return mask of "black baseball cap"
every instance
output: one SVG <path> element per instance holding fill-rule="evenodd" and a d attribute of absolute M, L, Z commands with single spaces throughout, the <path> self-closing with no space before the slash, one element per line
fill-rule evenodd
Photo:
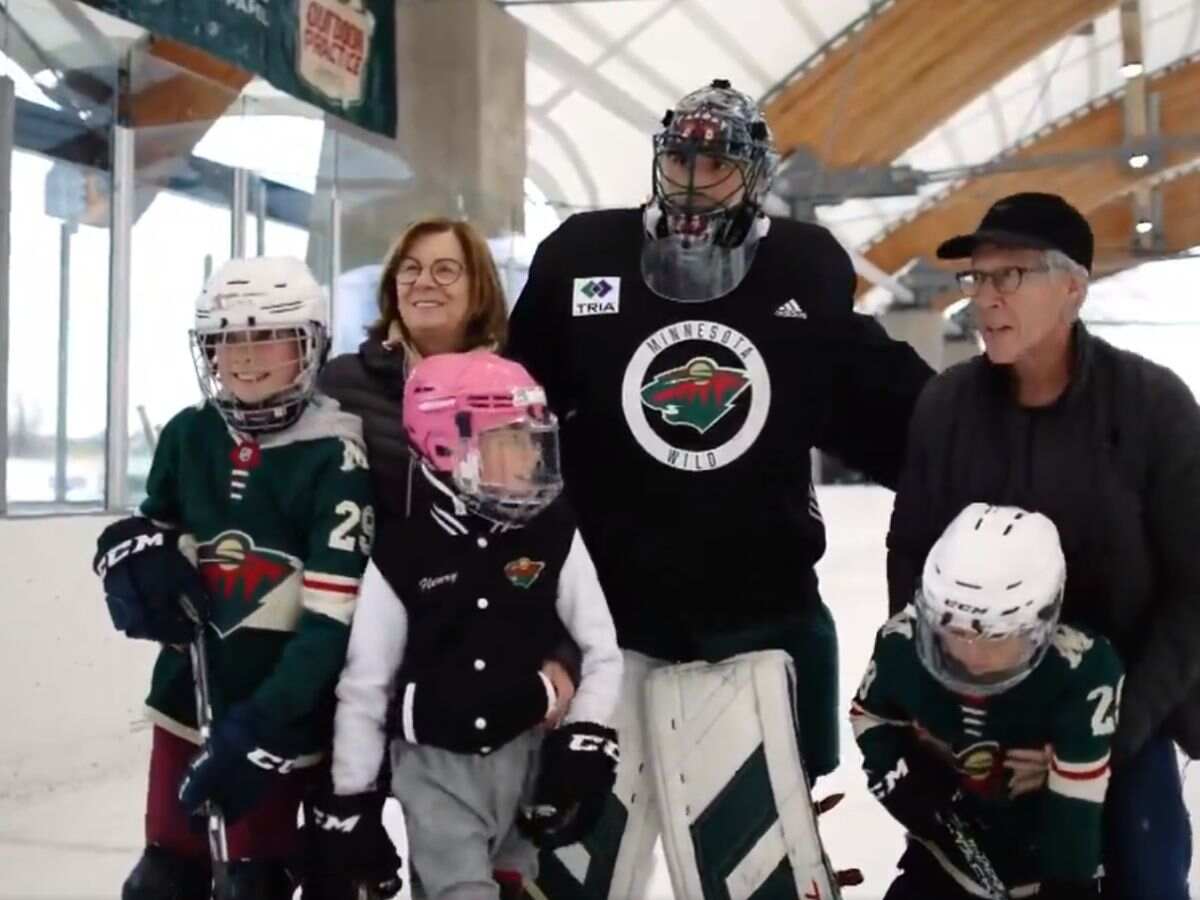
<path fill-rule="evenodd" d="M 978 245 L 989 243 L 1008 247 L 1058 250 L 1091 272 L 1094 253 L 1093 233 L 1085 217 L 1059 195 L 1036 192 L 1023 192 L 1002 198 L 990 207 L 974 233 L 957 236 L 943 242 L 937 249 L 937 257 L 944 259 L 958 259 L 972 256 Z"/>

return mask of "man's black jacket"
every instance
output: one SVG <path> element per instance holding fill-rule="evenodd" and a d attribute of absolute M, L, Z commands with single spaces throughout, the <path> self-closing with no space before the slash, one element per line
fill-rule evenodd
<path fill-rule="evenodd" d="M 911 422 L 906 469 L 900 481 L 888 539 L 889 606 L 893 612 L 912 600 L 927 551 L 958 512 L 974 501 L 1016 505 L 1048 514 L 1059 528 L 1067 561 L 1064 619 L 1094 628 L 1111 639 L 1128 666 L 1113 752 L 1118 761 L 1133 754 L 1160 729 L 1177 741 L 1191 757 L 1200 757 L 1200 410 L 1187 386 L 1172 372 L 1133 353 L 1118 350 L 1076 324 L 1073 335 L 1073 368 L 1069 387 L 1052 406 L 1026 409 L 1017 404 L 1008 368 L 977 358 L 950 368 L 926 386 Z"/>

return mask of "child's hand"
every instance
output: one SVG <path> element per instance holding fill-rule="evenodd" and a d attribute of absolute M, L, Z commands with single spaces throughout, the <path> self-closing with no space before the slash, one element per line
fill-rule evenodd
<path fill-rule="evenodd" d="M 557 701 L 555 707 L 543 722 L 550 729 L 557 728 L 568 711 L 575 692 L 575 686 L 565 668 L 556 660 L 548 660 L 542 664 L 541 672 L 550 679 L 555 690 Z"/>
<path fill-rule="evenodd" d="M 1012 749 L 1007 751 L 1003 764 L 1004 768 L 1011 770 L 1012 774 L 1009 784 L 1009 793 L 1012 798 L 1041 789 L 1047 782 L 1052 745 L 1047 744 L 1044 748 Z"/>

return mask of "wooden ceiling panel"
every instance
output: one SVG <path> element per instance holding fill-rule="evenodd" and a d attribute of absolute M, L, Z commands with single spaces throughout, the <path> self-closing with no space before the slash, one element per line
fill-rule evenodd
<path fill-rule="evenodd" d="M 898 0 L 829 52 L 767 104 L 766 114 L 783 155 L 806 145 L 827 165 L 841 167 L 885 164 L 895 159 L 968 102 L 1065 35 L 1114 6 L 1114 0 L 963 0 L 949 5 L 945 0 Z"/>
<path fill-rule="evenodd" d="M 922 209 L 887 231 L 863 250 L 867 259 L 886 272 L 895 272 L 916 257 L 932 258 L 937 245 L 949 236 L 973 230 L 989 205 L 1004 195 L 1029 190 L 1049 190 L 1062 195 L 1087 215 L 1128 193 L 1152 174 L 1130 169 L 1120 156 L 1110 155 L 1055 166 L 999 173 L 971 179 L 930 200 Z M 1122 95 L 1118 92 L 1048 128 L 1007 158 L 1016 159 L 1038 159 L 1121 146 L 1124 140 Z M 1194 137 L 1200 130 L 1200 58 L 1189 58 L 1151 77 L 1147 90 L 1160 96 L 1160 134 L 1169 137 Z M 1185 165 L 1200 155 L 1200 145 L 1178 146 L 1167 153 L 1162 163 L 1167 167 Z"/>

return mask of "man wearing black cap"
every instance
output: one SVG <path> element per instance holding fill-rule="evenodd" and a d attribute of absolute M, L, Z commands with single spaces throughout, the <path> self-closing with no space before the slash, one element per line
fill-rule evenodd
<path fill-rule="evenodd" d="M 1093 236 L 1085 218 L 1059 195 L 1022 192 L 993 204 L 974 233 L 951 238 L 938 247 L 939 258 L 970 260 L 957 276 L 961 289 L 973 302 L 985 354 L 946 370 L 926 386 L 912 418 L 906 466 L 898 491 L 888 538 L 889 607 L 894 614 L 911 601 L 926 553 L 957 512 L 972 502 L 1013 505 L 1047 514 L 1059 528 L 1068 565 L 1063 618 L 1108 636 L 1128 665 L 1112 745 L 1112 775 L 1105 808 L 1105 896 L 1185 900 L 1192 849 L 1175 747 L 1200 758 L 1200 559 L 1194 536 L 1200 517 L 1200 412 L 1188 387 L 1173 372 L 1091 335 L 1079 320 L 1093 258 Z M 1093 727 L 1112 727 L 1098 708 Z"/>

